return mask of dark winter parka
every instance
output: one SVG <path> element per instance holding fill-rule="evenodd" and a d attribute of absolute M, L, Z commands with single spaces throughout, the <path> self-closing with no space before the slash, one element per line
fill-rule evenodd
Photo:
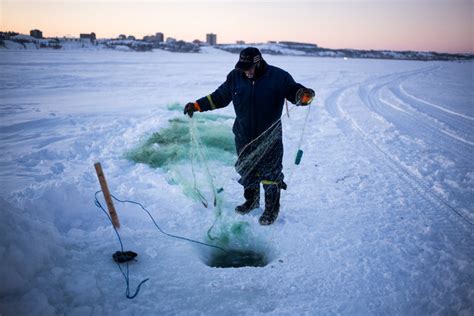
<path fill-rule="evenodd" d="M 228 75 L 225 82 L 222 84 L 211 94 L 198 100 L 197 101 L 201 111 L 206 111 L 226 107 L 232 100 L 236 116 L 233 128 L 238 153 L 247 144 L 257 137 L 281 117 L 285 98 L 291 102 L 296 104 L 296 93 L 298 89 L 303 88 L 301 84 L 296 83 L 289 73 L 279 68 L 267 64 L 262 59 L 261 72 L 256 78 L 252 79 L 247 78 L 243 72 L 236 69 L 232 70 Z"/>
<path fill-rule="evenodd" d="M 236 148 L 239 158 L 236 165 L 237 170 L 242 177 L 239 182 L 245 187 L 267 180 L 283 183 L 282 165 L 283 151 L 281 124 L 276 124 L 277 131 L 272 131 L 272 138 L 277 133 L 276 141 L 251 173 L 244 173 L 239 171 L 238 165 L 243 155 L 241 155 L 243 150 L 247 151 L 252 150 L 245 146 L 269 129 L 282 115 L 285 98 L 291 102 L 296 103 L 296 95 L 298 90 L 304 87 L 300 84 L 296 83 L 289 73 L 279 68 L 267 64 L 263 59 L 255 71 L 255 78 L 250 79 L 246 77 L 244 72 L 234 69 L 227 76 L 226 81 L 222 84 L 211 94 L 196 101 L 200 111 L 206 111 L 226 107 L 232 100 L 236 116 L 233 128 L 233 132 L 235 136 Z"/>

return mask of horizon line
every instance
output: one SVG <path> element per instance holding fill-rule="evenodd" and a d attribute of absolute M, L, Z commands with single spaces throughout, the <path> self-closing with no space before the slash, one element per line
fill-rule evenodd
<path fill-rule="evenodd" d="M 315 45 L 322 49 L 335 50 L 345 50 L 368 51 L 383 51 L 406 52 L 411 52 L 409 51 L 418 52 L 450 54 L 474 55 L 474 51 L 466 52 L 459 52 L 461 51 L 454 52 L 430 50 L 402 49 L 391 49 L 383 48 L 379 49 L 375 48 L 357 48 L 343 47 L 343 46 L 335 48 L 336 47 L 325 47 L 321 46 L 317 43 L 311 42 L 305 42 L 286 39 L 288 40 L 269 40 L 262 42 L 249 42 L 242 40 L 245 43 L 241 44 L 237 43 L 237 39 L 234 43 L 230 42 L 224 42 L 208 46 L 229 45 L 253 45 L 274 44 L 278 44 L 282 42 L 291 42 L 295 43 L 304 44 Z M 131 34 L 124 34 L 124 33 L 117 35 L 117 37 L 102 37 L 96 39 L 98 40 L 110 40 L 117 39 L 119 35 L 132 36 L 138 41 L 143 41 L 144 36 L 153 36 L 159 33 L 166 34 L 163 32 L 156 32 L 153 34 L 149 33 L 148 35 L 144 35 L 141 40 L 138 37 Z M 69 34 L 57 36 L 44 37 L 41 39 L 53 39 L 57 38 L 72 39 L 80 39 L 80 34 L 91 34 L 96 32 L 92 32 L 88 33 L 79 33 L 79 37 L 75 37 Z M 200 40 L 200 43 L 206 44 L 206 41 L 201 40 L 196 38 L 192 41 L 177 38 L 170 36 L 166 38 L 173 38 L 177 41 L 182 41 L 186 42 L 191 43 L 196 40 Z M 0 30 L 0 33 L 6 33 L 10 32 L 32 37 L 30 34 L 25 34 L 20 32 L 14 31 L 4 31 Z M 29 31 L 38 30 L 42 32 L 41 30 L 34 28 Z M 207 33 L 210 34 L 218 34 L 216 33 Z M 166 43 L 165 39 L 162 43 Z"/>

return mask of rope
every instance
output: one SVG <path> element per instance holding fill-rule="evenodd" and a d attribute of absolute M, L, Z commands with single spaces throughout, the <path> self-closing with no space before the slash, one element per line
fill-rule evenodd
<path fill-rule="evenodd" d="M 149 278 L 142 280 L 138 285 L 133 295 L 130 295 L 130 285 L 129 270 L 129 266 L 128 262 L 125 262 L 126 268 L 126 274 L 123 270 L 121 266 L 117 261 L 116 263 L 121 273 L 125 280 L 126 286 L 126 298 L 131 299 L 135 298 L 138 294 L 142 285 L 149 280 Z M 124 252 L 123 243 L 121 237 L 116 228 L 113 224 L 112 220 L 110 216 L 100 203 L 97 198 L 97 194 L 103 191 L 97 191 L 95 194 L 95 205 L 102 210 L 109 220 L 112 225 L 120 244 L 120 248 L 122 253 Z"/>
<path fill-rule="evenodd" d="M 311 108 L 311 104 L 307 105 L 308 108 L 301 135 L 298 145 L 298 151 L 302 149 L 301 148 L 305 134 L 306 127 L 309 119 L 310 110 Z M 296 162 L 290 173 L 287 182 L 288 186 L 287 193 L 290 188 L 292 187 L 288 184 L 290 184 L 295 170 L 296 170 L 297 166 Z M 270 238 L 269 243 L 273 243 L 275 237 L 276 229 L 273 229 Z M 283 195 L 282 195 L 280 204 L 283 204 L 284 200 L 286 203 L 287 196 L 289 196 L 289 194 L 285 194 Z"/>
<path fill-rule="evenodd" d="M 208 204 L 209 204 L 207 200 L 198 188 L 197 185 L 196 175 L 194 165 L 194 156 L 192 152 L 190 151 L 191 168 L 193 177 L 193 189 L 197 196 L 198 197 L 205 208 L 208 208 Z"/>
<path fill-rule="evenodd" d="M 207 233 L 208 238 L 213 241 L 219 238 L 217 238 L 212 236 L 211 233 L 222 214 L 221 205 L 218 195 L 217 189 L 214 183 L 213 177 L 208 166 L 206 154 L 201 150 L 202 144 L 196 127 L 195 120 L 190 116 L 190 123 L 191 145 L 196 151 L 197 155 L 201 161 L 204 165 L 210 188 L 211 188 L 214 196 L 214 205 L 216 212 L 216 216 L 213 223 L 208 230 Z M 197 182 L 195 173 L 194 168 L 194 157 L 195 156 L 191 155 L 191 160 L 193 179 L 194 184 L 196 191 L 200 197 L 201 201 L 206 208 L 208 204 L 205 198 L 200 192 L 197 188 L 196 183 Z"/>
<path fill-rule="evenodd" d="M 217 196 L 217 190 L 214 184 L 213 178 L 211 174 L 207 163 L 207 159 L 204 153 L 201 149 L 202 143 L 196 128 L 195 122 L 196 121 L 191 118 L 190 117 L 191 121 L 190 130 L 191 138 L 191 142 L 195 144 L 196 145 L 195 147 L 198 155 L 201 161 L 203 162 L 210 185 L 213 191 L 214 199 L 214 204 L 216 204 Z M 195 175 L 193 171 L 193 176 L 195 179 Z"/>
<path fill-rule="evenodd" d="M 307 105 L 308 109 L 307 112 L 303 126 L 303 127 L 300 139 L 298 145 L 298 149 L 301 149 L 302 144 L 304 136 L 305 136 L 305 132 L 309 116 L 311 108 L 311 105 Z"/>
<path fill-rule="evenodd" d="M 301 150 L 301 148 L 305 134 L 306 127 L 309 119 L 310 109 L 311 111 L 311 105 L 307 105 L 308 108 L 303 126 L 303 127 L 300 139 L 298 145 L 297 150 L 298 148 L 297 155 Z M 294 173 L 296 167 L 297 166 L 294 166 L 288 178 L 288 183 L 290 183 Z M 296 165 L 296 161 L 295 160 L 295 165 Z M 301 157 L 300 158 L 301 160 Z"/>
<path fill-rule="evenodd" d="M 115 201 L 123 203 L 127 203 L 137 205 L 145 212 L 146 212 L 159 232 L 169 237 L 193 243 L 204 246 L 209 247 L 220 250 L 226 253 L 230 253 L 231 252 L 221 247 L 192 239 L 168 233 L 163 230 L 158 224 L 154 218 L 148 210 L 140 203 L 135 201 L 129 200 L 122 200 L 118 198 L 111 194 L 111 196 Z M 126 296 L 129 300 L 135 298 L 138 294 L 142 285 L 149 280 L 149 278 L 142 280 L 138 285 L 133 295 L 130 295 L 130 287 L 129 266 L 128 262 L 125 262 L 126 268 L 124 272 L 120 264 L 117 262 L 119 269 L 125 280 L 126 286 Z M 111 217 L 99 201 L 98 198 L 98 194 L 102 192 L 102 190 L 98 190 L 100 191 L 95 192 L 95 197 L 94 204 L 103 211 L 109 220 L 115 232 L 120 245 L 121 252 L 124 252 L 124 249 L 122 239 L 118 231 L 114 225 L 113 225 Z"/>

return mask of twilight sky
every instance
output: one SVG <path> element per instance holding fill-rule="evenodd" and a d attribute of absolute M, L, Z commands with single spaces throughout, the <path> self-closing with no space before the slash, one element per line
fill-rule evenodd
<path fill-rule="evenodd" d="M 182 0 L 168 1 L 152 0 L 130 1 L 102 0 L 98 1 L 86 0 L 0 0 L 0 31 L 16 31 L 27 35 L 31 29 L 39 28 L 46 37 L 70 35 L 78 38 L 79 33 L 95 32 L 99 38 L 115 37 L 121 34 L 133 35 L 138 38 L 161 31 L 165 36 L 190 41 L 197 39 L 205 40 L 205 33 L 213 32 L 217 34 L 218 43 L 233 43 L 237 40 L 244 40 L 248 43 L 285 40 L 315 43 L 322 47 L 337 48 L 412 50 L 427 50 L 432 51 L 474 53 L 474 0 L 316 0 L 310 1 L 272 0 L 235 1 L 215 0 L 202 1 Z"/>

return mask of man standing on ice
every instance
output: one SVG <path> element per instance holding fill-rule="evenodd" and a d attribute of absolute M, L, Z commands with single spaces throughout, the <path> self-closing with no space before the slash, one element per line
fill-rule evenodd
<path fill-rule="evenodd" d="M 238 158 L 235 168 L 241 177 L 239 183 L 243 185 L 245 202 L 234 209 L 241 214 L 246 214 L 259 207 L 260 191 L 261 182 L 265 191 L 265 209 L 259 220 L 260 225 L 270 225 L 277 219 L 280 207 L 280 189 L 286 189 L 286 185 L 283 181 L 282 165 L 283 151 L 281 117 L 285 99 L 297 105 L 309 105 L 314 97 L 314 91 L 295 82 L 289 73 L 279 68 L 267 64 L 258 49 L 253 47 L 247 47 L 240 52 L 239 60 L 234 69 L 227 76 L 226 81 L 219 86 L 213 93 L 185 106 L 184 113 L 191 117 L 195 111 L 201 112 L 225 107 L 232 101 L 234 106 L 236 117 L 233 127 Z"/>

